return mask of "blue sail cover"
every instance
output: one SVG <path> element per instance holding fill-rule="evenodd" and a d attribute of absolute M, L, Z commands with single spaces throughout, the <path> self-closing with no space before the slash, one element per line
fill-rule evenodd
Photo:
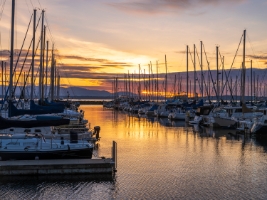
<path fill-rule="evenodd" d="M 158 109 L 158 105 L 156 104 L 155 104 L 147 111 L 153 111 L 157 109 Z"/>
<path fill-rule="evenodd" d="M 0 116 L 0 129 L 5 129 L 13 127 L 28 128 L 36 127 L 53 126 L 67 125 L 70 123 L 70 119 L 64 118 L 63 117 L 59 118 L 52 118 L 44 120 L 43 118 L 39 119 L 26 121 L 18 120 L 14 120 L 6 119 Z"/>
<path fill-rule="evenodd" d="M 204 102 L 202 98 L 198 103 L 198 104 L 193 106 L 193 109 L 195 109 L 204 105 Z"/>
<path fill-rule="evenodd" d="M 33 110 L 41 110 L 50 111 L 52 113 L 57 113 L 64 112 L 64 106 L 44 106 L 36 105 L 33 100 L 30 100 L 30 109 Z"/>
<path fill-rule="evenodd" d="M 64 107 L 63 109 L 59 107 L 60 108 L 54 107 L 38 106 L 31 100 L 31 106 L 30 104 L 31 109 L 27 110 L 23 109 L 18 109 L 14 106 L 12 102 L 9 102 L 9 117 L 17 116 L 22 115 L 28 114 L 31 115 L 45 114 L 54 113 L 60 113 L 64 112 Z"/>
<path fill-rule="evenodd" d="M 44 105 L 47 106 L 56 106 L 65 107 L 65 102 L 52 102 L 54 101 L 49 102 L 47 98 L 44 100 Z"/>

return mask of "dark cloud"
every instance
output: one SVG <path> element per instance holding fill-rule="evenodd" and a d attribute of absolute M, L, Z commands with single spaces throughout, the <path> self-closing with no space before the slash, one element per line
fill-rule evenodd
<path fill-rule="evenodd" d="M 215 6 L 221 4 L 234 4 L 239 3 L 244 1 L 246 0 L 129 0 L 124 2 L 116 3 L 107 3 L 110 5 L 118 9 L 125 11 L 131 11 L 139 13 L 147 13 L 151 14 L 160 13 L 168 11 L 182 11 L 189 10 L 194 8 L 198 8 L 202 6 Z M 197 15 L 205 14 L 202 12 Z"/>
<path fill-rule="evenodd" d="M 59 55 L 60 59 L 71 59 L 83 61 L 88 61 L 99 62 L 104 63 L 109 61 L 105 59 L 101 59 L 91 58 L 85 57 L 73 55 L 60 55 L 60 57 Z"/>
<path fill-rule="evenodd" d="M 73 71 L 84 72 L 88 72 L 94 69 L 97 69 L 101 67 L 93 66 L 86 66 L 72 65 L 60 64 L 59 67 L 60 67 L 60 71 L 68 71 L 75 72 Z"/>
<path fill-rule="evenodd" d="M 247 56 L 253 59 L 266 60 L 267 59 L 267 55 L 261 56 L 249 55 Z"/>

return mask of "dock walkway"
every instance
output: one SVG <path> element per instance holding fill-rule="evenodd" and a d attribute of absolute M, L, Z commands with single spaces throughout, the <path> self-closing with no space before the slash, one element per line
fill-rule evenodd
<path fill-rule="evenodd" d="M 115 163 L 112 159 L 108 158 L 109 159 L 71 159 L 49 160 L 24 160 L 4 161 L 0 161 L 0 175 L 37 175 L 60 174 L 112 174 L 115 170 Z"/>

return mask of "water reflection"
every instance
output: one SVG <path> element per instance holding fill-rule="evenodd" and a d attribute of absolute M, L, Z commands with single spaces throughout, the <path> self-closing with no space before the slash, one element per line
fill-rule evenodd
<path fill-rule="evenodd" d="M 50 175 L 48 176 L 17 176 L 1 177 L 0 180 L 1 195 L 1 199 L 101 199 L 107 199 L 113 196 L 113 192 L 116 185 L 116 179 L 110 175 Z"/>
<path fill-rule="evenodd" d="M 101 126 L 100 140 L 96 156 L 110 157 L 112 141 L 118 141 L 118 171 L 115 177 L 106 179 L 88 178 L 81 176 L 68 178 L 62 181 L 57 178 L 50 180 L 35 179 L 31 180 L 27 178 L 21 180 L 17 179 L 13 181 L 0 181 L 0 191 L 1 199 L 16 199 L 11 195 L 18 194 L 24 199 L 32 198 L 37 199 L 112 199 L 116 198 L 121 199 L 267 199 L 267 190 L 265 186 L 267 178 L 267 170 L 266 141 L 247 136 L 238 135 L 232 130 L 223 130 L 200 127 L 187 126 L 184 122 L 153 118 L 148 119 L 142 116 L 104 109 L 100 106 L 83 106 L 85 116 L 91 124 Z"/>

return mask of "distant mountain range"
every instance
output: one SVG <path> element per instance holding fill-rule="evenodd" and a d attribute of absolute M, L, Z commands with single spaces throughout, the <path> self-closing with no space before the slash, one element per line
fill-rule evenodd
<path fill-rule="evenodd" d="M 109 97 L 113 95 L 109 92 L 104 90 L 91 90 L 79 87 L 70 87 L 68 88 L 61 88 L 60 91 L 60 96 L 68 96 L 68 92 L 70 97 L 102 97 Z"/>

